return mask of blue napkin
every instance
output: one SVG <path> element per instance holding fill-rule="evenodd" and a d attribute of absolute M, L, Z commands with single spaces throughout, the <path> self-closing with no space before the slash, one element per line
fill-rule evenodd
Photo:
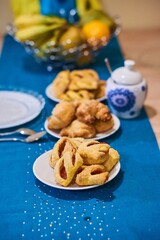
<path fill-rule="evenodd" d="M 148 240 L 152 239 L 159 240 L 160 232 L 160 223 L 159 219 L 160 207 L 160 154 L 156 140 L 146 113 L 143 108 L 140 117 L 130 120 L 121 120 L 121 127 L 115 134 L 103 140 L 108 143 L 120 153 L 121 170 L 117 176 L 110 182 L 100 187 L 84 191 L 72 191 L 60 190 L 47 186 L 36 179 L 33 173 L 32 168 L 34 162 L 38 156 L 52 148 L 57 140 L 48 135 L 41 141 L 33 144 L 15 143 L 0 143 L 0 156 L 1 168 L 0 180 L 1 184 L 0 191 L 0 212 L 1 216 L 0 221 L 0 239 L 6 240 L 15 239 L 23 239 L 27 240 L 36 239 L 58 240 L 63 239 L 78 240 L 82 239 L 87 240 L 116 240 L 123 239 L 138 240 L 143 239 Z M 22 87 L 27 90 L 30 89 L 43 95 L 46 101 L 46 107 L 38 117 L 23 126 L 40 130 L 44 130 L 44 121 L 50 114 L 55 103 L 49 100 L 45 95 L 45 89 L 59 71 L 48 72 L 30 56 L 27 54 L 22 46 L 14 41 L 11 36 L 6 36 L 4 42 L 0 63 L 0 85 L 7 88 L 10 86 L 15 87 Z M 102 79 L 107 79 L 109 75 L 104 63 L 104 57 L 108 57 L 111 63 L 113 69 L 119 66 L 123 65 L 123 56 L 117 39 L 113 38 L 109 44 L 100 55 L 97 62 L 90 67 L 96 69 Z"/>

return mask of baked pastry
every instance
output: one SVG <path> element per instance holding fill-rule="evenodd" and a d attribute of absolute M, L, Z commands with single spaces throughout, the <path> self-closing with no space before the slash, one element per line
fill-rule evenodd
<path fill-rule="evenodd" d="M 105 143 L 101 143 L 97 141 L 93 140 L 90 140 L 83 142 L 79 147 L 77 151 L 83 159 L 85 165 L 98 164 L 102 164 L 108 159 L 108 155 L 110 146 L 109 145 Z"/>
<path fill-rule="evenodd" d="M 54 168 L 54 175 L 56 182 L 65 187 L 72 183 L 76 183 L 80 186 L 95 185 L 99 185 L 105 183 L 109 176 L 109 173 L 113 168 L 118 161 L 120 157 L 118 152 L 114 149 L 110 147 L 107 143 L 101 143 L 97 141 L 81 138 L 77 138 L 61 137 L 54 146 L 52 150 L 49 163 L 52 168 Z"/>
<path fill-rule="evenodd" d="M 99 185 L 104 184 L 107 180 L 109 176 L 109 174 L 105 169 L 103 165 L 98 165 L 84 166 L 83 164 L 82 169 L 82 171 L 81 172 L 77 174 L 75 182 L 79 185 L 81 186 L 94 185 Z"/>
<path fill-rule="evenodd" d="M 106 81 L 104 80 L 100 80 L 98 83 L 98 87 L 96 91 L 95 92 L 95 99 L 101 98 L 105 96 Z"/>
<path fill-rule="evenodd" d="M 114 121 L 112 116 L 110 119 L 106 121 L 96 120 L 93 124 L 95 128 L 97 133 L 101 133 L 109 130 L 113 128 L 114 125 Z"/>
<path fill-rule="evenodd" d="M 70 95 L 69 97 L 67 94 L 67 92 L 61 94 L 57 97 L 60 99 L 64 101 L 71 101 Z"/>
<path fill-rule="evenodd" d="M 74 103 L 70 102 L 67 102 L 63 101 L 59 103 L 55 106 L 55 107 L 52 112 L 52 117 L 51 115 L 48 119 L 48 127 L 50 130 L 55 129 L 61 129 L 67 126 L 71 123 L 75 116 L 76 107 Z"/>
<path fill-rule="evenodd" d="M 88 70 L 73 70 L 70 74 L 70 79 L 71 81 L 69 86 L 69 90 L 80 90 L 82 89 L 93 90 L 97 89 L 98 85 L 99 77 L 96 71 L 95 71 L 91 69 L 86 69 Z"/>
<path fill-rule="evenodd" d="M 106 170 L 107 171 L 109 171 L 110 172 L 117 163 L 119 161 L 120 157 L 119 153 L 115 150 L 115 149 L 111 148 L 109 150 L 109 156 L 108 158 L 103 164 Z"/>
<path fill-rule="evenodd" d="M 78 93 L 81 97 L 81 99 L 85 100 L 83 99 L 88 100 L 86 99 L 90 100 L 88 99 L 94 99 L 94 93 L 93 93 L 90 91 L 84 90 L 80 90 L 79 92 L 78 90 Z"/>
<path fill-rule="evenodd" d="M 56 97 L 58 97 L 67 90 L 70 82 L 70 76 L 69 78 L 70 72 L 69 70 L 65 70 L 63 71 L 62 71 L 58 74 L 57 75 L 55 79 L 53 81 L 53 89 Z"/>
<path fill-rule="evenodd" d="M 84 140 L 80 138 L 75 139 L 71 139 L 67 137 L 63 137 L 59 139 L 55 144 L 52 150 L 50 158 L 50 165 L 53 169 L 54 168 L 57 161 L 63 156 L 66 151 L 69 151 L 75 153 L 78 147 L 81 143 Z"/>
<path fill-rule="evenodd" d="M 65 93 L 60 95 L 59 98 L 62 99 L 69 101 L 75 100 L 94 99 L 94 95 L 93 93 L 86 90 L 82 90 L 78 91 L 69 90 Z"/>
<path fill-rule="evenodd" d="M 81 122 L 76 119 L 72 121 L 70 125 L 64 128 L 60 131 L 60 136 L 67 136 L 73 138 L 78 137 L 87 138 L 91 138 L 95 136 L 96 134 L 95 128 L 90 124 L 86 124 Z"/>
<path fill-rule="evenodd" d="M 82 166 L 83 162 L 83 161 L 79 154 L 78 153 L 74 153 L 70 151 L 66 151 L 62 157 L 57 161 L 54 169 L 54 173 L 55 179 L 60 185 L 65 186 L 65 187 L 69 185 L 74 177 L 78 169 Z"/>
<path fill-rule="evenodd" d="M 85 100 L 89 99 L 93 99 L 94 97 L 93 93 L 90 92 L 86 90 L 74 91 L 70 90 L 66 92 L 66 95 L 72 100 L 82 100 L 87 99 Z"/>
<path fill-rule="evenodd" d="M 78 120 L 82 122 L 91 124 L 95 122 L 96 118 L 97 119 L 104 121 L 109 120 L 111 117 L 110 111 L 108 107 L 104 104 L 96 100 L 89 100 L 82 102 L 79 106 L 76 111 L 76 116 Z"/>

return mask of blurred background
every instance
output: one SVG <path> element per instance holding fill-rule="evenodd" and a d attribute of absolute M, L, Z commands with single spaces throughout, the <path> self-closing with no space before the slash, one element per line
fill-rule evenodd
<path fill-rule="evenodd" d="M 102 3 L 106 11 L 112 15 L 113 16 L 117 15 L 120 16 L 122 23 L 123 29 L 147 29 L 160 27 L 160 16 L 159 12 L 160 8 L 160 0 L 136 0 L 132 1 L 124 0 L 119 1 L 115 0 L 101 0 Z M 10 0 L 0 0 L 1 5 L 0 10 L 0 35 L 4 35 L 6 28 L 6 24 L 12 21 L 12 13 L 10 7 Z"/>

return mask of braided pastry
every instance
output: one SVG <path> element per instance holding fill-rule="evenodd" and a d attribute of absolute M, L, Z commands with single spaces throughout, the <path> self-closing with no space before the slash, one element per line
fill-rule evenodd
<path fill-rule="evenodd" d="M 60 185 L 65 186 L 65 187 L 69 185 L 74 177 L 78 169 L 82 166 L 83 162 L 83 161 L 79 154 L 78 153 L 74 153 L 69 151 L 66 151 L 62 157 L 57 161 L 54 169 L 54 173 L 55 179 Z"/>
<path fill-rule="evenodd" d="M 77 174 L 76 179 L 76 183 L 81 186 L 94 185 L 99 185 L 104 184 L 107 180 L 109 176 L 109 172 L 106 172 L 105 167 L 101 165 L 95 165 L 85 166 L 83 165 L 81 169 L 83 170 L 81 172 Z"/>
<path fill-rule="evenodd" d="M 79 145 L 83 142 L 83 138 L 71 138 L 73 139 L 66 137 L 62 137 L 64 138 L 59 139 L 55 144 L 53 149 L 52 150 L 50 158 L 50 165 L 53 169 L 54 168 L 57 161 L 63 156 L 66 151 L 69 151 L 75 153 Z"/>
<path fill-rule="evenodd" d="M 53 88 L 55 96 L 58 97 L 67 90 L 70 82 L 69 74 L 70 74 L 69 70 L 65 70 L 63 71 L 62 71 L 58 74 L 57 75 L 53 82 Z"/>
<path fill-rule="evenodd" d="M 111 148 L 109 150 L 109 156 L 108 158 L 103 164 L 106 170 L 107 171 L 109 171 L 110 172 L 117 163 L 119 161 L 120 157 L 119 153 L 115 150 L 115 149 Z"/>
<path fill-rule="evenodd" d="M 89 69 L 85 70 L 75 70 L 70 73 L 70 77 L 71 81 L 69 87 L 70 90 L 77 90 L 84 89 L 93 90 L 97 89 L 99 80 L 99 77 L 96 71 Z"/>
<path fill-rule="evenodd" d="M 51 153 L 50 160 L 50 165 L 54 170 L 54 175 L 56 182 L 63 186 L 67 186 L 71 183 L 75 183 L 79 185 L 79 186 L 96 185 L 104 184 L 107 180 L 110 172 L 119 160 L 120 158 L 119 154 L 116 150 L 112 148 L 106 143 L 101 143 L 97 141 L 93 140 L 89 140 L 82 138 L 72 138 L 64 137 L 59 139 L 55 145 Z"/>
<path fill-rule="evenodd" d="M 109 145 L 105 143 L 101 143 L 97 141 L 93 140 L 86 140 L 80 145 L 77 151 L 83 159 L 84 163 L 84 164 L 88 165 L 95 164 L 102 164 L 108 159 L 108 155 L 110 146 Z"/>
<path fill-rule="evenodd" d="M 72 91 L 74 90 L 69 90 L 64 93 L 60 95 L 59 94 L 59 99 L 67 101 L 78 100 L 90 99 L 94 99 L 94 95 L 93 93 L 86 90 Z"/>
<path fill-rule="evenodd" d="M 96 91 L 95 89 L 95 99 L 101 98 L 105 96 L 106 81 L 104 80 L 100 80 L 98 84 L 98 87 Z"/>

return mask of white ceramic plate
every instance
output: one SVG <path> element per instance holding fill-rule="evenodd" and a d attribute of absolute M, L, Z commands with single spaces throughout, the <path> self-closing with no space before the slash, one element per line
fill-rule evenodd
<path fill-rule="evenodd" d="M 9 90 L 5 91 L 0 91 L 0 129 L 6 129 L 4 128 L 14 127 L 23 124 L 32 120 L 38 116 L 43 108 L 45 103 L 45 101 L 42 96 L 32 92 L 9 91 L 7 91 Z"/>
<path fill-rule="evenodd" d="M 51 83 L 50 85 L 47 86 L 49 87 L 47 87 L 45 92 L 47 97 L 52 100 L 56 102 L 60 102 L 62 100 L 57 98 L 56 97 Z M 96 100 L 100 101 L 104 101 L 106 99 L 105 95 L 104 97 L 97 99 Z"/>
<path fill-rule="evenodd" d="M 114 123 L 115 123 L 112 129 L 109 130 L 105 132 L 96 134 L 97 135 L 93 138 L 91 139 L 98 140 L 111 136 L 113 134 L 119 129 L 120 125 L 120 121 L 118 117 L 112 114 L 113 120 L 114 118 Z M 48 120 L 46 120 L 44 125 L 45 129 L 48 133 L 54 137 L 59 138 L 61 138 L 60 134 L 60 130 L 50 130 L 48 127 Z"/>
<path fill-rule="evenodd" d="M 71 185 L 68 187 L 64 187 L 55 182 L 53 171 L 54 171 L 53 168 L 50 167 L 49 162 L 50 155 L 52 150 L 49 151 L 39 156 L 36 160 L 33 165 L 33 172 L 36 178 L 47 185 L 48 185 L 52 187 L 67 190 L 83 190 L 97 187 L 102 185 L 84 186 L 78 186 L 76 183 Z M 112 170 L 109 175 L 109 177 L 105 184 L 112 180 L 112 179 L 116 177 L 120 170 L 120 162 L 118 162 Z"/>

